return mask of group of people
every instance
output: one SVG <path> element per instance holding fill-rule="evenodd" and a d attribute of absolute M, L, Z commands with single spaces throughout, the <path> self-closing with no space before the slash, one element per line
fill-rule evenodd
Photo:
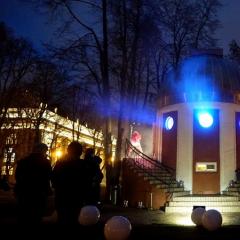
<path fill-rule="evenodd" d="M 15 194 L 18 204 L 18 215 L 20 223 L 40 223 L 45 213 L 47 206 L 47 202 L 48 196 L 54 193 L 55 203 L 55 208 L 57 212 L 59 224 L 77 224 L 80 210 L 84 205 L 98 205 L 100 198 L 100 184 L 103 178 L 103 175 L 100 168 L 101 158 L 95 155 L 95 152 L 93 148 L 87 148 L 83 160 L 81 157 L 83 150 L 82 145 L 76 141 L 72 141 L 67 148 L 67 153 L 62 159 L 58 160 L 53 169 L 52 168 L 50 162 L 47 158 L 48 147 L 42 143 L 36 145 L 30 155 L 20 160 L 17 165 L 15 175 L 16 182 L 15 187 Z"/>

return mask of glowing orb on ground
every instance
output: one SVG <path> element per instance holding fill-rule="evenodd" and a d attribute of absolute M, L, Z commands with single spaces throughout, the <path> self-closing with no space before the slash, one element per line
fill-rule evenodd
<path fill-rule="evenodd" d="M 79 215 L 79 219 L 78 219 L 80 224 L 83 225 L 87 226 L 88 225 L 93 225 L 97 223 L 99 221 L 100 217 L 100 213 L 97 207 L 89 205 L 90 206 L 84 206 L 81 210 Z"/>
<path fill-rule="evenodd" d="M 207 211 L 205 209 L 201 207 L 199 207 L 195 208 L 192 212 L 191 217 L 192 222 L 198 226 L 202 225 L 202 218 L 203 214 Z"/>
<path fill-rule="evenodd" d="M 132 227 L 130 221 L 126 218 L 122 216 L 114 216 L 107 221 L 104 227 L 104 234 L 106 239 L 109 240 L 123 240 L 127 239 L 130 234 Z"/>
<path fill-rule="evenodd" d="M 198 114 L 198 119 L 199 123 L 202 127 L 207 128 L 211 126 L 212 126 L 213 122 L 213 118 L 211 114 L 207 112 L 202 112 Z"/>
<path fill-rule="evenodd" d="M 205 212 L 202 217 L 202 223 L 203 227 L 210 231 L 213 231 L 221 227 L 222 223 L 222 217 L 221 213 L 216 210 L 212 209 Z"/>

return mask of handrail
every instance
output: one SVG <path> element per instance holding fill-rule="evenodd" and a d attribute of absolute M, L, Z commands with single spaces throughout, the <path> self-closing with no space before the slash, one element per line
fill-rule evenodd
<path fill-rule="evenodd" d="M 146 162 L 147 161 L 151 164 L 158 168 L 162 168 L 160 169 L 164 170 L 169 173 L 174 177 L 175 173 L 175 170 L 172 168 L 152 158 L 151 158 L 147 155 L 140 151 L 135 147 L 134 147 L 128 139 L 126 139 L 125 152 L 125 157 L 128 158 L 129 156 L 130 150 L 133 151 L 135 159 L 137 157 L 143 158 Z"/>
<path fill-rule="evenodd" d="M 140 151 L 132 145 L 128 139 L 126 139 L 125 146 L 125 155 L 126 159 L 131 159 L 136 167 L 139 169 L 144 170 L 149 170 L 144 172 L 153 177 L 161 183 L 167 186 L 168 193 L 169 192 L 170 192 L 171 185 L 176 182 L 175 176 L 173 174 L 174 170 L 170 168 L 151 158 Z M 163 180 L 158 177 L 154 174 L 155 169 L 160 169 L 164 172 L 170 175 L 170 183 Z"/>

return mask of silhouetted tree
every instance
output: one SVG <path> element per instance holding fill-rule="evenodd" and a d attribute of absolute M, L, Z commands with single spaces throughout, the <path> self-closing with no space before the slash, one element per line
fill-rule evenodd
<path fill-rule="evenodd" d="M 238 62 L 239 66 L 240 64 L 240 47 L 236 41 L 237 40 L 232 40 L 229 45 L 229 55 L 230 59 L 234 60 L 234 61 Z"/>
<path fill-rule="evenodd" d="M 0 29 L 2 40 L 0 43 L 0 129 L 5 120 L 8 108 L 14 104 L 19 88 L 21 88 L 22 84 L 28 79 L 31 73 L 33 66 L 33 59 L 35 56 L 35 52 L 29 43 L 25 40 L 20 38 L 16 38 L 2 22 L 0 25 Z"/>

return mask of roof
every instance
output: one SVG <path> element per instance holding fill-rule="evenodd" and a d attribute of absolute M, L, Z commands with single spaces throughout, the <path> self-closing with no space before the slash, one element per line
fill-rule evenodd
<path fill-rule="evenodd" d="M 228 59 L 224 58 L 216 52 L 210 51 L 209 53 L 205 51 L 199 54 L 194 54 L 190 57 L 186 58 L 175 71 L 171 71 L 168 76 L 168 78 L 164 86 L 164 95 L 172 96 L 181 95 L 190 96 L 197 95 L 201 95 L 202 100 L 210 100 L 214 101 L 218 100 L 226 102 L 231 102 L 235 93 L 240 92 L 240 69 L 236 63 Z M 181 96 L 178 101 L 176 99 L 174 103 L 181 102 Z M 227 97 L 223 97 L 223 95 L 227 95 Z"/>

